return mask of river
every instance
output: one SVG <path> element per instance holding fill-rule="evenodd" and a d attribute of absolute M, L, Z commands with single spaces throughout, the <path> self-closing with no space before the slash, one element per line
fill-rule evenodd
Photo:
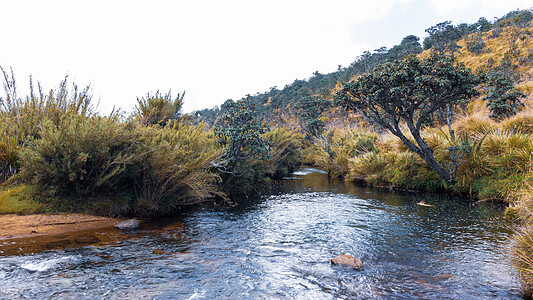
<path fill-rule="evenodd" d="M 446 195 L 414 192 L 399 192 L 361 187 L 336 180 L 315 169 L 302 169 L 285 180 L 273 182 L 271 188 L 262 195 L 241 199 L 235 207 L 207 207 L 187 211 L 175 217 L 146 222 L 141 230 L 133 233 L 122 233 L 112 228 L 83 234 L 87 243 L 71 244 L 61 247 L 29 240 L 19 241 L 0 241 L 0 299 L 140 299 L 425 299 L 520 299 L 520 285 L 517 272 L 511 267 L 509 239 L 512 225 L 503 218 L 503 208 L 487 203 L 471 206 L 468 200 Z M 330 259 L 341 254 L 349 254 L 361 259 L 365 265 L 362 271 L 330 265 Z M 416 205 L 422 201 L 430 206 Z"/>

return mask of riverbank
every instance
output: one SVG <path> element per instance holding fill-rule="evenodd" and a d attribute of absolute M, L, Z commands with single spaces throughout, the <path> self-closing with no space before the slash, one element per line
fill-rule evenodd
<path fill-rule="evenodd" d="M 25 215 L 8 214 L 4 215 L 0 215 L 0 240 L 48 235 L 58 235 L 81 231 L 95 230 L 109 227 L 113 227 L 122 220 L 115 218 L 110 218 L 95 216 L 80 214 L 50 214 L 52 215 L 43 214 Z"/>

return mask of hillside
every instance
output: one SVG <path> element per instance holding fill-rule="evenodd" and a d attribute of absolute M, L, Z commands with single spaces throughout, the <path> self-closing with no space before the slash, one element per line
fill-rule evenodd
<path fill-rule="evenodd" d="M 459 194 L 474 201 L 495 201 L 507 203 L 507 216 L 519 221 L 523 225 L 513 238 L 514 262 L 525 284 L 525 294 L 533 295 L 533 67 L 532 10 L 512 11 L 493 23 L 481 17 L 477 23 L 453 25 L 449 22 L 442 22 L 426 30 L 428 35 L 421 44 L 416 36 L 406 36 L 400 44 L 389 49 L 381 48 L 361 55 L 348 67 L 339 67 L 338 71 L 328 74 L 315 73 L 308 80 L 297 80 L 281 89 L 273 88 L 269 91 L 252 95 L 258 115 L 266 120 L 271 126 L 297 128 L 307 136 L 309 142 L 302 155 L 302 163 L 320 167 L 332 176 L 370 185 L 392 188 L 443 191 Z M 476 89 L 479 95 L 468 100 L 457 107 L 454 118 L 447 124 L 437 115 L 419 131 L 423 140 L 432 149 L 430 154 L 453 174 L 452 180 L 444 180 L 417 154 L 395 135 L 368 122 L 357 113 L 344 111 L 332 101 L 348 82 L 355 82 L 380 64 L 397 60 L 413 54 L 424 61 L 432 52 L 452 54 L 480 79 Z M 234 101 L 229 100 L 219 108 L 196 111 L 197 120 L 216 125 L 217 116 Z M 406 140 L 415 141 L 403 124 L 399 124 L 407 134 Z"/>
<path fill-rule="evenodd" d="M 533 84 L 531 80 L 533 73 L 533 55 L 531 33 L 531 11 L 513 11 L 493 22 L 488 21 L 482 17 L 476 23 L 452 25 L 451 22 L 442 22 L 425 30 L 429 34 L 420 44 L 420 38 L 413 35 L 405 36 L 399 44 L 389 49 L 382 47 L 371 52 L 366 51 L 347 67 L 339 66 L 337 71 L 327 74 L 322 74 L 317 71 L 309 78 L 304 80 L 298 79 L 282 88 L 273 87 L 268 91 L 251 95 L 259 115 L 265 118 L 273 125 L 291 123 L 295 125 L 300 114 L 298 104 L 307 102 L 311 99 L 325 100 L 332 100 L 332 95 L 343 83 L 351 80 L 384 62 L 402 58 L 408 55 L 417 54 L 423 55 L 430 50 L 453 52 L 466 66 L 475 70 L 482 68 L 490 68 L 500 63 L 506 54 L 510 51 L 516 71 L 520 75 L 517 81 L 517 88 L 530 95 L 533 90 Z M 202 121 L 213 126 L 219 114 L 223 112 L 229 101 L 239 100 L 231 99 L 219 107 L 201 110 L 193 113 L 197 122 Z M 334 122 L 341 118 L 346 118 L 340 111 L 327 109 L 325 113 L 326 118 Z"/>

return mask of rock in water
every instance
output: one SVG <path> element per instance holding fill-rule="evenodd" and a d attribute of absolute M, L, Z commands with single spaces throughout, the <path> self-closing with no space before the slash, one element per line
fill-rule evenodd
<path fill-rule="evenodd" d="M 119 223 L 114 227 L 121 230 L 130 231 L 139 229 L 140 225 L 139 221 L 135 219 L 131 219 Z"/>
<path fill-rule="evenodd" d="M 352 256 L 348 255 L 339 255 L 331 260 L 331 264 L 345 266 L 356 268 L 354 269 L 359 270 L 363 268 L 363 264 L 361 260 Z"/>
<path fill-rule="evenodd" d="M 74 240 L 76 244 L 95 244 L 100 242 L 100 239 L 92 235 L 80 235 L 74 237 Z"/>

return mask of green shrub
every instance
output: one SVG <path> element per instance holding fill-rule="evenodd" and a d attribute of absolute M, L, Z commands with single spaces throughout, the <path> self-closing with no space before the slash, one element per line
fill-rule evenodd
<path fill-rule="evenodd" d="M 486 81 L 488 86 L 488 90 L 486 98 L 487 100 L 487 105 L 491 112 L 491 117 L 497 119 L 502 119 L 516 114 L 524 105 L 521 101 L 526 95 L 514 88 L 513 85 L 512 78 L 505 72 L 500 70 L 498 71 L 489 72 L 486 76 Z"/>
<path fill-rule="evenodd" d="M 44 93 L 39 82 L 35 88 L 33 82 L 30 77 L 30 94 L 24 98 L 19 97 L 16 92 L 16 82 L 12 72 L 10 76 L 5 70 L 0 67 L 4 74 L 6 95 L 0 99 L 0 118 L 5 124 L 9 124 L 5 131 L 8 136 L 15 137 L 22 142 L 26 137 L 38 138 L 42 123 L 49 120 L 58 126 L 63 116 L 72 114 L 84 116 L 90 116 L 94 115 L 94 108 L 92 105 L 92 96 L 90 92 L 90 86 L 81 88 L 74 82 L 69 90 L 68 77 L 65 77 L 60 83 L 56 89 L 52 89 L 48 93 Z"/>
<path fill-rule="evenodd" d="M 43 199 L 48 199 L 51 205 L 62 211 L 87 210 L 101 214 L 131 214 L 145 216 L 165 215 L 175 212 L 181 208 L 214 197 L 225 197 L 218 189 L 219 176 L 209 170 L 211 164 L 220 153 L 213 136 L 200 127 L 182 124 L 177 124 L 163 128 L 159 126 L 147 127 L 132 123 L 122 123 L 114 118 L 90 117 L 75 115 L 66 115 L 57 125 L 50 121 L 45 122 L 40 133 L 41 139 L 32 139 L 20 153 L 20 172 L 17 176 L 21 180 L 36 186 Z"/>
<path fill-rule="evenodd" d="M 94 117 L 88 117 L 71 114 L 65 116 L 56 124 L 50 120 L 45 120 L 39 134 L 41 138 L 29 140 L 27 146 L 20 151 L 20 177 L 24 182 L 28 182 L 36 185 L 42 190 L 52 189 L 52 193 L 58 195 L 89 195 L 97 192 L 110 193 L 121 191 L 121 187 L 130 175 L 127 171 L 131 169 L 131 165 L 136 163 L 137 156 L 133 151 L 137 138 L 135 132 L 127 129 L 125 125 L 112 118 Z"/>
<path fill-rule="evenodd" d="M 183 103 L 185 92 L 178 94 L 176 98 L 173 98 L 170 91 L 164 95 L 158 91 L 155 94 L 149 93 L 145 97 L 137 98 L 137 105 L 135 109 L 135 116 L 141 124 L 148 126 L 155 125 L 166 125 L 169 121 L 173 121 L 179 119 Z"/>
<path fill-rule="evenodd" d="M 209 170 L 216 158 L 220 156 L 221 152 L 213 135 L 205 131 L 203 127 L 183 124 L 178 124 L 174 126 L 161 129 L 154 127 L 142 127 L 137 129 L 141 131 L 140 141 L 143 146 L 140 150 L 138 164 L 133 178 L 136 187 L 137 195 L 133 210 L 136 215 L 163 215 L 173 213 L 185 206 L 198 203 L 214 197 L 225 197 L 218 185 L 220 181 L 219 175 Z"/>
<path fill-rule="evenodd" d="M 20 142 L 16 136 L 10 136 L 6 133 L 5 128 L 9 124 L 2 124 L 0 127 L 1 131 L 0 136 L 0 184 L 15 174 L 16 174 L 18 167 L 18 158 L 17 153 L 21 147 Z"/>
<path fill-rule="evenodd" d="M 92 97 L 90 93 L 90 85 L 80 89 L 74 82 L 69 90 L 68 76 L 64 78 L 60 83 L 57 88 L 45 93 L 39 83 L 35 86 L 30 76 L 30 94 L 25 97 L 18 97 L 15 78 L 12 69 L 10 74 L 0 66 L 4 76 L 4 86 L 5 94 L 0 99 L 0 183 L 16 173 L 19 166 L 17 162 L 18 158 L 17 153 L 21 148 L 24 141 L 28 138 L 40 138 L 40 133 L 44 122 L 52 122 L 57 126 L 65 115 L 74 115 L 89 116 L 93 115 Z"/>
<path fill-rule="evenodd" d="M 475 33 L 470 36 L 466 38 L 465 39 L 466 46 L 468 51 L 475 55 L 478 55 L 483 53 L 485 48 L 485 44 L 482 37 L 482 33 Z"/>

